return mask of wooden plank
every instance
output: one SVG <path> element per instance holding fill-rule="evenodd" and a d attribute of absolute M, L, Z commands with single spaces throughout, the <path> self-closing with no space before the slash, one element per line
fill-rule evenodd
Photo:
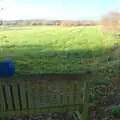
<path fill-rule="evenodd" d="M 10 80 L 17 81 L 15 80 L 20 81 L 25 81 L 26 80 L 31 81 L 32 79 L 32 81 L 37 79 L 40 80 L 63 80 L 61 81 L 70 80 L 80 80 L 81 78 L 81 81 L 83 77 L 88 75 L 92 73 L 91 71 L 83 71 L 85 72 L 75 73 L 46 73 L 38 74 L 24 75 L 17 76 L 6 78 L 1 78 L 2 81 L 2 79 L 6 81 L 8 80 L 9 81 Z"/>
<path fill-rule="evenodd" d="M 29 81 L 26 82 L 28 96 L 29 104 L 29 109 L 35 109 L 35 85 Z"/>
<path fill-rule="evenodd" d="M 20 91 L 23 92 L 21 100 L 23 104 L 22 106 L 23 110 L 24 108 L 29 114 L 29 108 L 30 110 L 29 103 L 29 94 L 28 96 L 29 91 L 29 89 L 28 91 L 29 85 L 27 83 L 29 82 L 27 81 L 23 81 L 22 84 L 22 88 L 24 88 Z M 24 104 L 26 106 L 23 107 Z M 23 101 L 24 99 L 24 103 Z"/>
<path fill-rule="evenodd" d="M 8 106 L 8 111 L 14 111 L 12 100 L 10 88 L 10 85 L 8 84 L 3 85 L 5 86 L 5 90 L 6 98 Z"/>
<path fill-rule="evenodd" d="M 27 115 L 36 114 L 45 113 L 49 113 L 48 110 L 48 108 L 43 108 L 39 109 L 35 109 L 37 110 L 31 109 L 30 108 L 29 114 L 28 111 L 24 110 L 20 111 L 17 111 L 15 115 L 14 112 L 15 111 L 9 111 L 5 113 L 2 114 L 1 117 L 6 117 L 13 116 L 26 115 L 27 113 Z M 63 107 L 59 106 L 55 106 L 57 107 L 50 108 L 51 112 L 51 113 L 58 112 L 63 112 L 61 113 L 65 112 L 68 112 L 68 106 L 61 106 Z M 76 108 L 73 104 L 72 106 L 69 106 L 69 110 L 70 112 L 73 111 L 79 110 L 77 106 Z"/>
<path fill-rule="evenodd" d="M 5 112 L 8 111 L 8 106 L 6 94 L 5 88 L 5 84 L 4 86 L 3 82 L 1 88 L 2 86 L 2 92 L 4 100 L 4 102 L 3 102 L 5 106 Z"/>
<path fill-rule="evenodd" d="M 13 93 L 13 97 L 15 106 L 15 110 L 17 111 L 20 110 L 20 107 L 18 94 L 18 87 L 17 89 L 18 84 L 12 84 Z"/>
<path fill-rule="evenodd" d="M 45 98 L 44 97 L 46 105 L 45 103 L 44 106 L 49 108 L 47 110 L 48 112 L 49 113 L 51 109 L 49 109 L 53 106 L 53 102 L 52 104 L 50 97 L 52 98 L 53 97 L 50 93 L 52 92 L 49 92 L 48 86 L 51 86 L 51 84 L 49 84 L 49 81 L 47 81 L 43 83 L 44 90 L 43 90 L 45 93 L 44 92 Z M 53 84 L 54 84 L 54 83 L 53 82 Z M 51 87 L 51 89 L 52 89 L 52 88 Z M 54 88 L 53 87 L 53 89 L 54 89 Z"/>
<path fill-rule="evenodd" d="M 66 101 L 65 105 L 67 105 L 67 110 L 70 108 L 68 107 L 70 103 L 69 88 L 70 82 L 68 80 L 64 91 L 65 93 L 65 100 L 66 98 L 65 102 Z"/>
<path fill-rule="evenodd" d="M 61 101 L 60 97 L 62 89 L 61 86 L 62 86 L 61 81 L 60 82 L 56 82 L 55 86 L 56 84 L 56 92 L 57 96 L 56 97 L 57 105 L 60 106 L 61 105 Z M 57 85 L 57 83 L 58 83 L 58 84 Z"/>
<path fill-rule="evenodd" d="M 25 83 L 23 82 L 19 84 L 20 88 L 20 92 L 21 102 L 21 108 L 22 110 L 26 109 L 27 110 L 26 100 L 26 96 L 25 92 L 26 94 L 25 87 Z"/>
<path fill-rule="evenodd" d="M 71 82 L 68 82 L 66 89 L 67 94 L 66 98 L 67 96 L 66 100 L 67 98 L 67 104 L 70 105 L 72 100 L 72 95 Z"/>
<path fill-rule="evenodd" d="M 48 100 L 46 99 L 48 99 L 46 95 L 47 93 L 47 89 L 46 85 L 47 87 L 47 82 L 45 81 L 40 81 L 42 82 L 38 85 L 40 85 L 39 90 L 39 108 L 42 108 L 47 106 L 48 104 Z M 50 86 L 50 85 L 49 84 L 49 86 Z"/>
<path fill-rule="evenodd" d="M 75 98 L 75 104 L 80 104 L 81 102 L 81 96 L 82 98 L 81 94 L 82 90 L 81 89 L 82 86 L 80 86 L 79 81 L 75 81 L 74 87 L 75 87 L 74 91 L 75 89 L 75 96 L 76 100 Z"/>
<path fill-rule="evenodd" d="M 67 104 L 66 97 L 66 88 L 67 84 L 64 80 L 64 83 L 62 87 L 62 97 L 61 95 L 62 99 L 60 100 L 62 100 L 62 104 L 63 106 Z"/>
<path fill-rule="evenodd" d="M 46 97 L 47 101 L 45 102 L 49 103 L 46 105 L 53 107 L 55 107 L 57 104 L 57 90 L 56 86 L 57 88 L 56 83 L 54 80 L 53 83 L 47 82 L 45 86 L 46 90 L 47 90 L 46 93 Z"/>
<path fill-rule="evenodd" d="M 83 86 L 81 86 L 79 81 L 77 81 L 76 85 L 77 83 L 76 87 L 77 91 L 76 89 L 76 104 L 81 104 L 82 102 L 82 91 L 81 87 Z"/>
<path fill-rule="evenodd" d="M 21 111 L 22 109 L 22 103 L 21 98 L 20 85 L 18 83 L 17 86 L 18 98 L 20 109 Z"/>
<path fill-rule="evenodd" d="M 42 93 L 43 97 L 42 95 L 43 99 L 43 102 L 42 107 L 50 107 L 50 102 L 49 104 L 48 97 L 49 93 L 47 89 L 48 82 L 46 81 L 45 80 L 42 84 Z M 50 84 L 50 86 L 51 86 L 51 85 Z M 52 97 L 52 96 L 51 95 L 51 97 Z M 52 105 L 51 104 L 51 106 L 52 106 Z"/>
<path fill-rule="evenodd" d="M 27 112 L 28 110 L 29 112 L 29 102 L 28 91 L 25 91 L 26 101 Z"/>
<path fill-rule="evenodd" d="M 16 110 L 15 106 L 14 93 L 13 88 L 13 84 L 11 84 L 10 86 L 9 84 L 11 98 L 13 108 L 14 112 Z"/>
<path fill-rule="evenodd" d="M 83 111 L 82 115 L 83 113 L 83 118 L 84 120 L 88 120 L 89 119 L 88 110 L 89 112 L 88 107 L 88 89 L 87 88 L 88 86 L 86 82 L 84 84 L 84 100 L 83 104 L 84 103 L 83 107 Z"/>
<path fill-rule="evenodd" d="M 39 105 L 38 104 L 40 110 L 41 107 L 44 107 L 45 102 L 46 104 L 45 96 L 44 92 L 45 92 L 43 88 L 44 84 L 43 86 L 44 83 L 40 83 L 42 84 L 38 84 L 40 85 L 39 90 L 39 96 L 38 94 L 39 103 L 38 101 Z"/>
<path fill-rule="evenodd" d="M 0 112 L 5 112 L 6 111 L 5 100 L 3 95 L 2 82 L 0 82 Z"/>
<path fill-rule="evenodd" d="M 68 98 L 67 96 L 68 101 L 67 99 L 68 103 L 67 101 L 68 105 L 72 105 L 74 102 L 74 93 L 73 89 L 74 91 L 73 86 L 73 81 L 69 82 L 68 81 L 67 90 L 67 94 Z"/>
<path fill-rule="evenodd" d="M 39 108 L 39 101 L 40 103 L 39 98 L 39 93 L 40 95 L 39 90 L 39 83 L 36 83 L 35 92 L 35 110 Z"/>
<path fill-rule="evenodd" d="M 34 89 L 33 93 L 34 91 L 33 95 L 34 93 L 33 100 L 34 98 L 33 102 L 33 106 L 35 110 L 36 112 L 39 107 L 40 110 L 39 105 L 39 101 L 40 103 L 39 98 L 39 93 L 40 95 L 39 90 L 39 84 L 37 80 L 36 80 L 34 84 Z"/>

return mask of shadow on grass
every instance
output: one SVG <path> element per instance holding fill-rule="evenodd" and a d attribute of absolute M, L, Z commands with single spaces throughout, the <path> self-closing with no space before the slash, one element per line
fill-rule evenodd
<path fill-rule="evenodd" d="M 89 94 L 90 102 L 92 101 L 93 106 L 95 101 L 99 102 L 97 104 L 102 101 L 102 99 L 110 90 L 111 92 L 111 81 L 113 77 L 117 74 L 120 74 L 120 59 L 119 61 L 120 55 L 119 53 L 120 49 L 120 44 L 116 44 L 109 48 L 101 48 L 93 50 L 87 48 L 83 49 L 69 50 L 65 49 L 60 51 L 52 50 L 44 46 L 39 45 L 35 46 L 25 46 L 27 45 L 21 46 L 16 46 L 13 48 L 7 48 L 2 52 L 4 53 L 2 57 L 4 60 L 5 58 L 14 60 L 15 65 L 16 69 L 16 75 L 32 74 L 39 73 L 61 73 L 59 72 L 68 73 L 78 72 L 77 73 L 84 71 L 92 71 L 92 74 L 89 75 L 84 79 L 88 81 L 89 85 Z M 101 106 L 97 105 L 100 106 L 96 108 L 98 108 Z"/>
<path fill-rule="evenodd" d="M 116 59 L 119 64 L 119 54 L 120 46 L 119 44 L 115 44 L 110 48 L 97 48 L 93 50 L 91 49 L 86 48 L 82 49 L 74 49 L 64 48 L 61 50 L 54 50 L 54 46 L 50 46 L 34 45 L 26 45 L 18 46 L 20 45 L 14 46 L 14 45 L 10 47 L 6 45 L 7 46 L 1 46 L 1 50 L 2 48 L 3 50 L 1 53 L 1 58 L 4 59 L 11 59 L 14 61 L 16 68 L 16 74 L 26 74 L 33 73 L 60 72 L 79 72 L 83 70 L 94 69 L 104 67 L 107 65 L 109 66 L 111 61 L 112 65 L 114 61 L 116 65 Z M 117 51 L 118 53 L 115 52 Z"/>

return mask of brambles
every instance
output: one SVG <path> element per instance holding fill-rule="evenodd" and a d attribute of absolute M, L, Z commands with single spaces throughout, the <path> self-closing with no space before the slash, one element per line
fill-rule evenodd
<path fill-rule="evenodd" d="M 112 106 L 111 108 L 110 106 L 109 112 L 115 117 L 120 118 L 120 106 Z"/>

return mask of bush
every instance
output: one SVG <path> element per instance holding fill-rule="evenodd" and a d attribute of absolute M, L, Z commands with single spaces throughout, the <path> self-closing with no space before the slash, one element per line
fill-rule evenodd
<path fill-rule="evenodd" d="M 118 118 L 119 117 L 120 119 L 120 106 L 115 106 L 111 107 L 109 111 L 113 116 Z"/>
<path fill-rule="evenodd" d="M 101 24 L 104 31 L 113 31 L 120 30 L 120 13 L 118 12 L 109 12 L 108 14 L 104 15 L 100 23 Z"/>

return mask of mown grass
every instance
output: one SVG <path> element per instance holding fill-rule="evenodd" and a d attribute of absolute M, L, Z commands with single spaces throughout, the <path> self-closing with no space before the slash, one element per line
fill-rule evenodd
<path fill-rule="evenodd" d="M 98 66 L 103 67 L 107 64 L 108 64 L 108 60 L 107 60 L 111 54 L 107 53 L 108 49 L 118 41 L 117 39 L 113 39 L 110 35 L 106 34 L 103 36 L 101 31 L 100 31 L 99 27 L 58 27 L 38 26 L 30 26 L 26 27 L 4 27 L 0 28 L 0 59 L 11 59 L 14 61 L 16 69 L 16 74 L 42 73 L 45 72 L 79 72 L 83 70 L 92 69 L 98 68 Z"/>

